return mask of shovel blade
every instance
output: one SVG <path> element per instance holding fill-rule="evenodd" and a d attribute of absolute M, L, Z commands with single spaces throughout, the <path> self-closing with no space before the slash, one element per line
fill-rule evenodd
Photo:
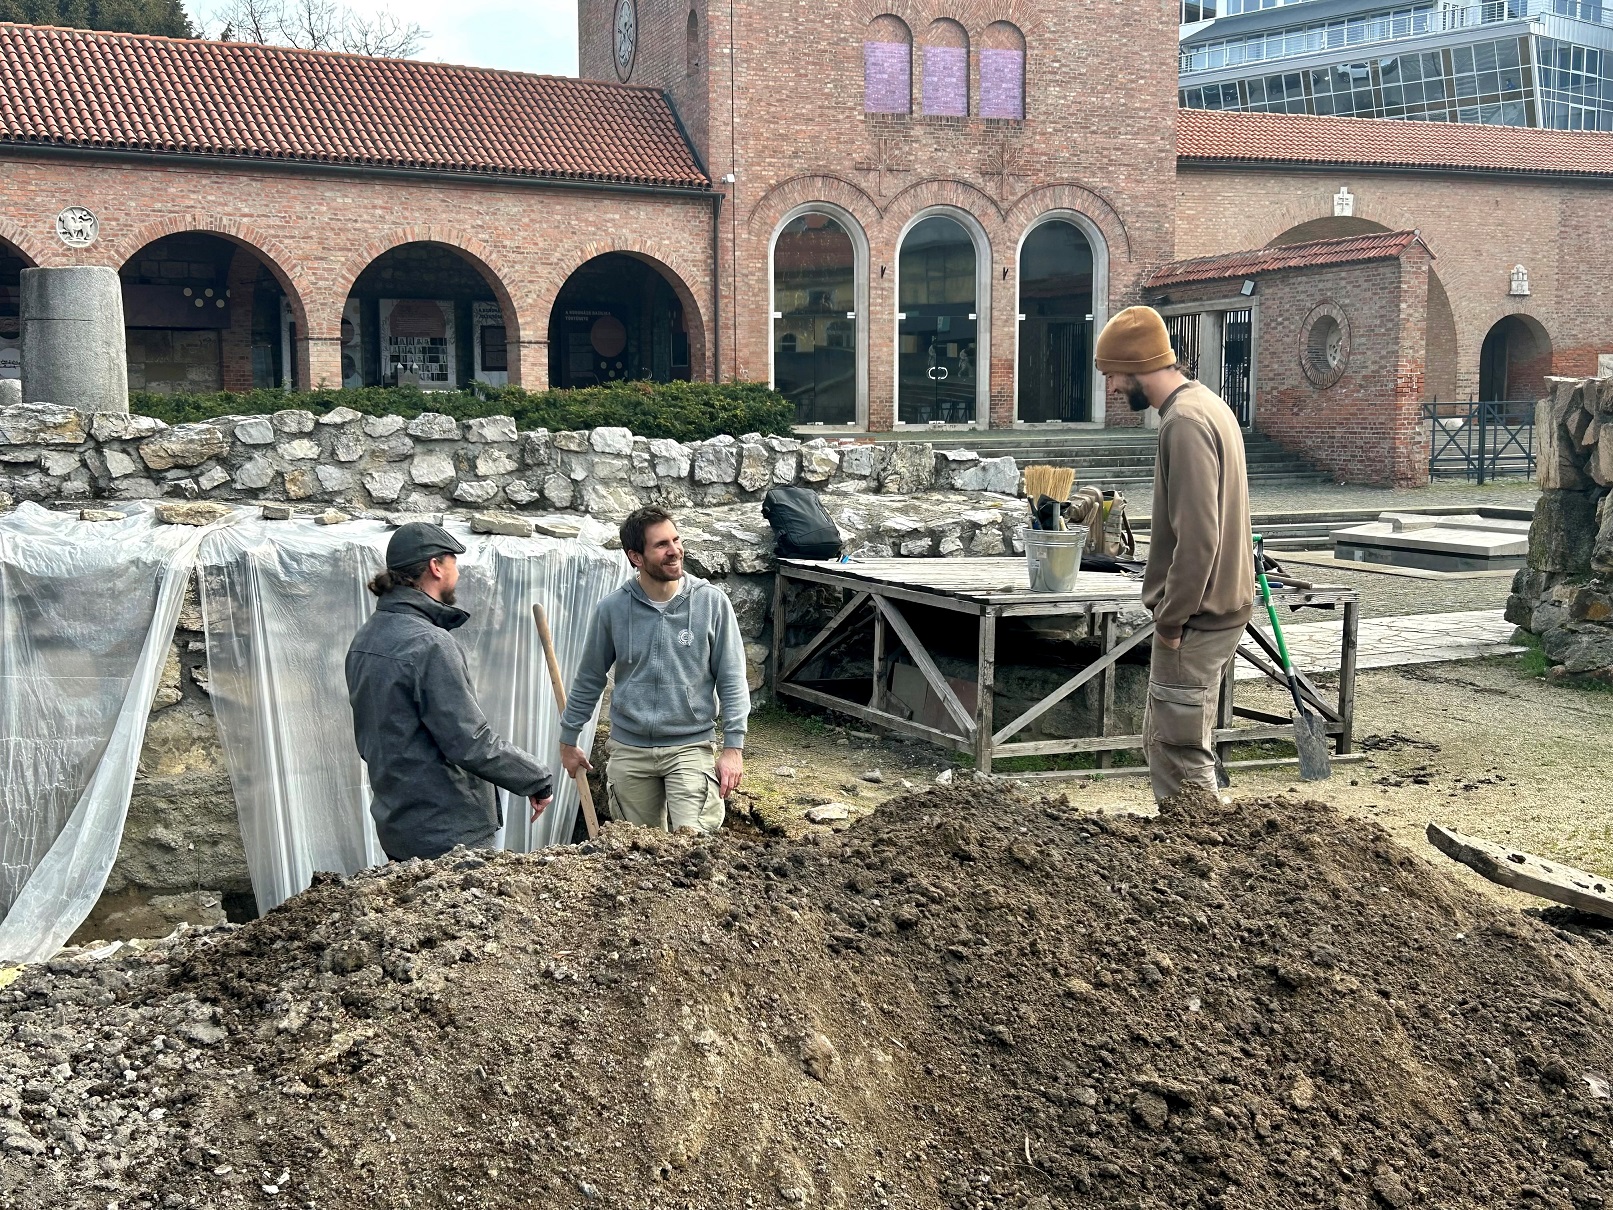
<path fill-rule="evenodd" d="M 1307 712 L 1299 712 L 1292 715 L 1301 780 L 1309 781 L 1327 780 L 1331 776 L 1330 741 L 1326 733 L 1323 719 Z"/>

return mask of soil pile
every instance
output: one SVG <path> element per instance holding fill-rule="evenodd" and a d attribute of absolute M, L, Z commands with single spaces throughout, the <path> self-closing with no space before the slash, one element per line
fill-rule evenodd
<path fill-rule="evenodd" d="M 253 925 L 190 935 L 150 953 L 58 960 L 0 992 L 0 1204 L 31 1207 L 331 1206 L 868 1207 L 1436 1207 L 1597 1207 L 1613 1194 L 1613 1049 L 1595 945 L 1498 907 L 1423 865 L 1376 828 L 1302 800 L 1186 801 L 1158 819 L 1097 817 L 993 785 L 900 798 L 846 833 L 801 843 L 671 837 L 614 827 L 596 844 L 531 856 L 457 854 L 319 884 Z"/>

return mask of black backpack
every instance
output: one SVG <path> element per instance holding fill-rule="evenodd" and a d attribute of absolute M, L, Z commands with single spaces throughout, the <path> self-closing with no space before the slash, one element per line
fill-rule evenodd
<path fill-rule="evenodd" d="M 774 532 L 776 555 L 782 558 L 818 560 L 838 559 L 842 553 L 839 532 L 823 505 L 818 493 L 808 487 L 792 487 L 771 488 L 763 499 L 762 512 Z"/>

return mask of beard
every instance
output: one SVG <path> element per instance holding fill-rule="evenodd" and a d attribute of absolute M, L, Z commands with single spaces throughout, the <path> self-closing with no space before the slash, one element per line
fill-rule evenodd
<path fill-rule="evenodd" d="M 671 564 L 651 564 L 647 562 L 642 565 L 642 570 L 647 577 L 658 582 L 672 582 L 683 578 L 683 567 L 681 559 Z"/>
<path fill-rule="evenodd" d="M 445 588 L 441 590 L 438 598 L 440 603 L 446 606 L 453 606 L 456 601 L 456 590 L 453 588 Z"/>
<path fill-rule="evenodd" d="M 1144 412 L 1151 406 L 1148 398 L 1140 384 L 1133 378 L 1125 388 L 1124 394 L 1129 407 L 1134 412 Z"/>

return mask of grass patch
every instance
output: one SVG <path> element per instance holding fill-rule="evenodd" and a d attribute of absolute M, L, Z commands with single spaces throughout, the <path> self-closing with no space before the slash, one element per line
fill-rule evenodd
<path fill-rule="evenodd" d="M 1517 667 L 1529 678 L 1548 680 L 1554 685 L 1583 692 L 1594 693 L 1613 693 L 1613 682 L 1591 674 L 1553 677 L 1554 664 L 1544 651 L 1538 636 L 1520 629 L 1514 636 L 1514 641 L 1526 649 L 1517 659 Z"/>

